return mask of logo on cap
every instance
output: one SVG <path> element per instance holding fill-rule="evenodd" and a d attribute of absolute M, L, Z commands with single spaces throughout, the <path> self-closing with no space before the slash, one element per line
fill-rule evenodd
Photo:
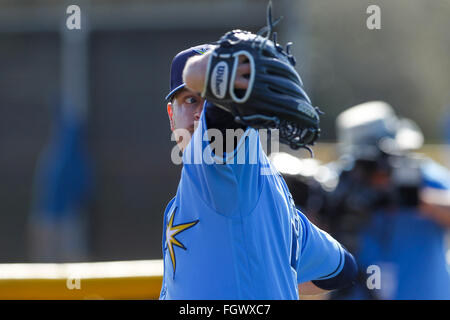
<path fill-rule="evenodd" d="M 192 50 L 199 54 L 201 55 L 207 52 L 208 50 L 208 48 L 202 48 L 200 49 L 196 49 Z"/>

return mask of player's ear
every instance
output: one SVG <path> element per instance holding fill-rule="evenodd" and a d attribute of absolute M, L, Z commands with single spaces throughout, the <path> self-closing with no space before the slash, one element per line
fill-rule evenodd
<path fill-rule="evenodd" d="M 169 118 L 171 130 L 174 131 L 175 127 L 174 129 L 173 114 L 173 110 L 171 102 L 168 102 L 167 107 L 167 111 Z"/>

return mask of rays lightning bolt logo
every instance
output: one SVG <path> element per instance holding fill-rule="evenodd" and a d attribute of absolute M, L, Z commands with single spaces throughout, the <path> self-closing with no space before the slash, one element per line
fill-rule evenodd
<path fill-rule="evenodd" d="M 171 259 L 173 267 L 173 273 L 175 276 L 176 264 L 176 258 L 174 249 L 174 245 L 186 250 L 186 247 L 179 241 L 175 237 L 177 234 L 190 228 L 197 224 L 199 220 L 183 224 L 175 225 L 174 227 L 173 223 L 177 207 L 173 212 L 166 228 L 166 243 Z"/>

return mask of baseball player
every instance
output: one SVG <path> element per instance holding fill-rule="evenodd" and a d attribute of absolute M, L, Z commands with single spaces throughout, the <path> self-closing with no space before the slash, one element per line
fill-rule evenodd
<path fill-rule="evenodd" d="M 262 148 L 254 119 L 263 120 L 268 113 L 261 115 L 251 100 L 259 94 L 263 106 L 265 101 L 275 97 L 257 90 L 263 68 L 257 66 L 264 58 L 251 51 L 251 45 L 245 50 L 234 48 L 233 43 L 245 44 L 248 39 L 255 42 L 257 48 L 263 40 L 272 48 L 273 60 L 277 67 L 284 68 L 285 73 L 274 78 L 277 83 L 298 83 L 297 78 L 290 78 L 293 68 L 284 59 L 283 66 L 279 63 L 274 42 L 260 36 L 240 31 L 234 31 L 224 36 L 219 43 L 196 46 L 180 52 L 172 61 L 170 91 L 166 98 L 170 125 L 178 144 L 183 151 L 183 168 L 176 196 L 169 202 L 164 213 L 163 245 L 164 273 L 160 299 L 298 299 L 300 294 L 317 294 L 350 285 L 356 274 L 356 264 L 351 254 L 332 237 L 312 224 L 295 206 L 290 193 L 282 177 L 271 164 Z M 233 143 L 223 144 L 223 149 L 219 152 L 221 143 L 216 144 L 218 149 L 212 150 L 211 132 L 227 133 L 234 128 Z M 253 110 L 238 122 L 226 103 L 230 92 L 235 106 Z M 295 94 L 301 96 L 294 106 L 295 110 L 300 110 L 301 102 L 309 106 L 309 99 L 302 90 L 296 89 Z M 237 50 L 235 55 L 223 54 L 223 50 Z M 250 91 L 252 95 L 244 103 L 242 98 Z M 233 41 L 234 37 L 241 37 L 242 41 Z M 314 115 L 314 108 L 310 108 L 309 115 Z"/>

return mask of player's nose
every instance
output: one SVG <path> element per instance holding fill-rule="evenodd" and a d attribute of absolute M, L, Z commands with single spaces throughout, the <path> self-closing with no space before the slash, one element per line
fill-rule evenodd
<path fill-rule="evenodd" d="M 194 115 L 194 121 L 199 121 L 200 119 L 201 113 L 203 109 L 203 103 L 199 103 L 199 104 L 195 110 Z"/>

